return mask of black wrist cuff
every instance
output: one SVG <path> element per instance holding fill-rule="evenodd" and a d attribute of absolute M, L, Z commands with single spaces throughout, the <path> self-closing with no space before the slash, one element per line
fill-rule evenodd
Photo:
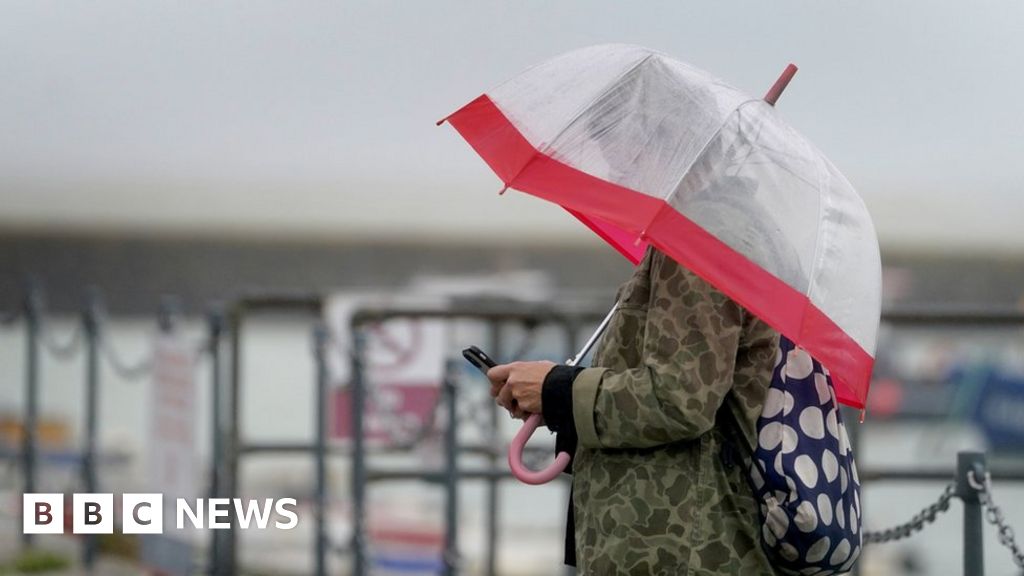
<path fill-rule="evenodd" d="M 576 376 L 584 368 L 562 365 L 557 365 L 547 375 L 542 387 L 542 411 L 547 427 L 551 430 L 557 432 L 575 431 L 572 400 L 572 383 Z"/>

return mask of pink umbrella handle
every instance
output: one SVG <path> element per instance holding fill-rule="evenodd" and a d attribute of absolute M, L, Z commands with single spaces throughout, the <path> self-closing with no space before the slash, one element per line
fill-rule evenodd
<path fill-rule="evenodd" d="M 562 452 L 558 453 L 553 464 L 540 471 L 534 471 L 527 468 L 522 461 L 522 456 L 526 443 L 540 424 L 542 415 L 534 414 L 528 418 L 514 438 L 509 448 L 508 459 L 509 465 L 514 476 L 525 484 L 538 485 L 550 482 L 566 469 L 571 459 L 570 453 Z"/>

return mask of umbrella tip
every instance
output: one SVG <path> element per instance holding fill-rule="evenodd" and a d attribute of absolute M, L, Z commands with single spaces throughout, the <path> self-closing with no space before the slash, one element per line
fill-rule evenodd
<path fill-rule="evenodd" d="M 505 184 L 501 190 L 498 192 L 499 196 L 505 194 L 509 188 L 509 184 Z"/>
<path fill-rule="evenodd" d="M 769 105 L 774 106 L 779 98 L 790 82 L 798 69 L 794 64 L 790 63 L 784 70 L 780 76 L 766 94 L 764 99 Z"/>
<path fill-rule="evenodd" d="M 449 118 L 447 117 L 446 117 L 436 121 L 435 126 L 440 126 Z"/>

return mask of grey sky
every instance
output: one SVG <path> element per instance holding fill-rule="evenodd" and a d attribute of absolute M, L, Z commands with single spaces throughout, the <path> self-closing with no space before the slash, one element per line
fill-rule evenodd
<path fill-rule="evenodd" d="M 707 2 L 478 2 L 445 0 L 429 2 L 316 3 L 310 2 L 5 2 L 0 8 L 0 227 L 288 237 L 429 237 L 463 241 L 590 241 L 587 233 L 558 210 L 516 193 L 496 198 L 500 183 L 449 127 L 434 128 L 434 121 L 531 63 L 577 47 L 600 42 L 630 42 L 654 47 L 708 70 L 752 94 L 761 95 L 788 61 L 802 69 L 778 105 L 786 117 L 826 152 L 865 197 L 887 249 L 960 248 L 1024 252 L 1024 160 L 1024 2 L 841 2 L 837 1 Z"/>

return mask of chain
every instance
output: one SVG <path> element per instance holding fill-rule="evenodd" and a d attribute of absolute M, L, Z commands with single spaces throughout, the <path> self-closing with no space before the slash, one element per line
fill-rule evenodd
<path fill-rule="evenodd" d="M 1024 569 L 1024 553 L 1016 542 L 1014 530 L 1006 522 L 1001 508 L 993 502 L 991 488 L 991 475 L 986 471 L 984 481 L 978 483 L 974 470 L 968 470 L 968 479 L 972 487 L 978 491 L 979 499 L 984 509 L 987 521 L 997 528 L 999 542 L 1010 551 L 1014 562 L 1018 567 Z"/>
<path fill-rule="evenodd" d="M 922 530 L 928 525 L 934 522 L 939 514 L 948 511 L 950 500 L 955 496 L 956 484 L 951 482 L 945 488 L 937 501 L 933 503 L 914 516 L 909 522 L 880 531 L 865 531 L 862 536 L 864 544 L 890 542 L 904 539 Z"/>
<path fill-rule="evenodd" d="M 79 351 L 84 331 L 80 322 L 75 322 L 73 331 L 67 338 L 66 342 L 58 342 L 53 336 L 48 324 L 41 323 L 40 330 L 41 341 L 47 350 L 54 356 L 61 360 L 68 360 L 74 357 Z"/>
<path fill-rule="evenodd" d="M 153 365 L 153 358 L 150 356 L 143 357 L 133 365 L 128 365 L 118 354 L 115 349 L 109 342 L 107 338 L 101 336 L 100 341 L 101 349 L 105 358 L 114 370 L 122 379 L 132 381 L 137 380 L 147 375 L 152 371 Z"/>

